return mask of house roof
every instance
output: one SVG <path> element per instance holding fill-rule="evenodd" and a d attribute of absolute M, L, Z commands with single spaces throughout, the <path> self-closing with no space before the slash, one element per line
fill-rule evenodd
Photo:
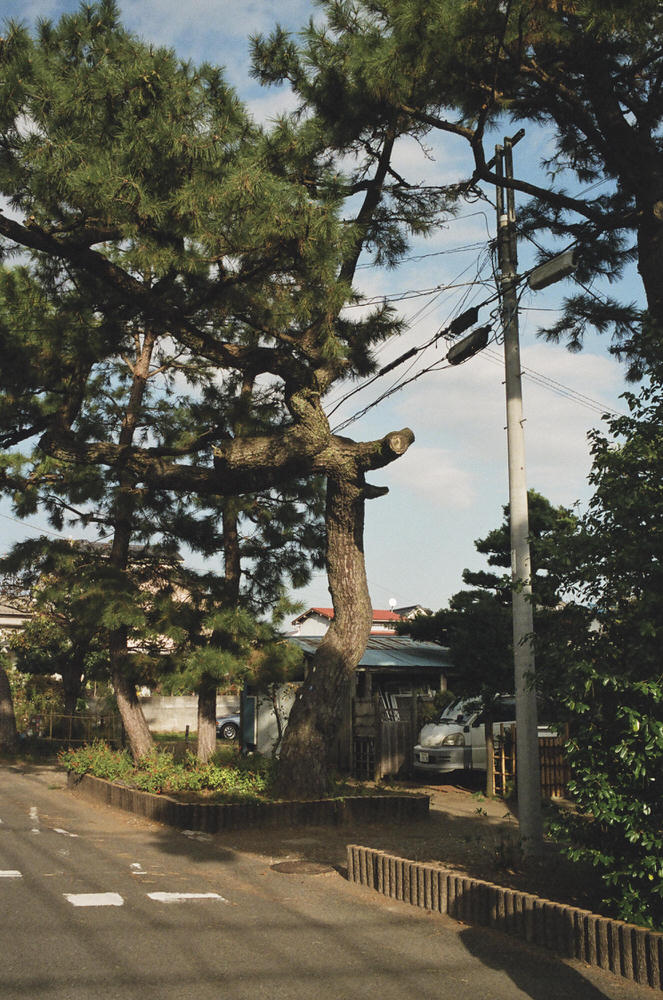
<path fill-rule="evenodd" d="M 22 611 L 0 601 L 0 627 L 11 628 L 19 628 L 32 618 L 32 612 L 28 611 Z"/>
<path fill-rule="evenodd" d="M 406 637 L 370 635 L 367 646 L 358 668 L 383 668 L 387 667 L 411 669 L 424 667 L 450 670 L 452 666 L 448 648 L 429 642 L 422 642 Z M 324 637 L 318 636 L 313 637 L 295 636 L 288 639 L 297 644 L 308 657 L 314 654 Z"/>
<path fill-rule="evenodd" d="M 307 610 L 293 620 L 293 624 L 300 624 L 312 615 L 317 614 L 331 621 L 334 617 L 334 608 L 312 607 Z M 373 609 L 373 622 L 397 622 L 402 620 L 402 615 L 395 612 L 389 609 Z"/>
<path fill-rule="evenodd" d="M 27 615 L 23 612 L 14 607 L 11 606 L 4 603 L 0 603 L 0 614 L 10 616 L 24 617 Z"/>

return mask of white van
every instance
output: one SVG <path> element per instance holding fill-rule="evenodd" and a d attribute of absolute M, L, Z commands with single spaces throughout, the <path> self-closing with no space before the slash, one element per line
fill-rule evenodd
<path fill-rule="evenodd" d="M 425 725 L 420 732 L 418 742 L 414 749 L 414 770 L 418 773 L 446 773 L 458 770 L 486 770 L 485 715 L 477 707 L 477 699 L 461 700 L 447 707 L 437 722 Z M 515 697 L 504 696 L 498 700 L 493 712 L 494 734 L 498 734 L 500 723 L 506 728 L 515 725 Z M 548 726 L 539 726 L 539 736 L 550 736 L 554 735 Z"/>

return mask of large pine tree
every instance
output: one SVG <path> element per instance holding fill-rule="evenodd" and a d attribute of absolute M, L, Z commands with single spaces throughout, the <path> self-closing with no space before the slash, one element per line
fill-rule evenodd
<path fill-rule="evenodd" d="M 346 302 L 358 300 L 351 286 L 360 253 L 368 246 L 390 261 L 404 249 L 408 231 L 428 231 L 445 199 L 440 192 L 418 195 L 392 179 L 391 156 L 399 124 L 391 119 L 375 129 L 370 143 L 354 143 L 358 166 L 347 177 L 333 161 L 333 154 L 348 152 L 348 143 L 314 116 L 299 123 L 283 120 L 265 135 L 250 122 L 217 68 L 181 64 L 173 53 L 145 45 L 122 28 L 114 3 L 104 0 L 52 24 L 43 22 L 35 38 L 14 26 L 1 45 L 0 190 L 12 209 L 0 214 L 0 234 L 7 263 L 2 275 L 0 331 L 7 366 L 0 377 L 2 442 L 6 449 L 35 445 L 29 469 L 11 454 L 4 459 L 6 490 L 15 490 L 21 513 L 45 499 L 56 521 L 64 504 L 91 520 L 95 503 L 104 497 L 103 527 L 111 532 L 110 562 L 120 590 L 132 541 L 162 527 L 157 500 L 165 497 L 234 498 L 282 488 L 302 476 L 326 478 L 327 564 L 336 617 L 306 691 L 293 714 L 283 753 L 285 781 L 293 791 L 322 791 L 345 683 L 361 655 L 372 617 L 365 575 L 362 536 L 365 499 L 385 492 L 366 483 L 366 474 L 398 458 L 414 439 L 408 429 L 368 443 L 332 435 L 321 399 L 337 379 L 372 371 L 371 347 L 401 328 L 387 307 L 352 322 L 340 314 Z M 138 755 L 150 744 L 125 667 L 130 610 L 119 600 L 109 643 L 116 685 Z M 267 385 L 278 401 L 278 420 L 270 427 L 234 420 L 237 403 L 247 385 L 252 398 Z"/>

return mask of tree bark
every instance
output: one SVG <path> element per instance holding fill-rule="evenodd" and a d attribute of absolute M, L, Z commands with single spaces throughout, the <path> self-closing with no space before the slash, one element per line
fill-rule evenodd
<path fill-rule="evenodd" d="M 326 560 L 329 588 L 334 609 L 334 618 L 313 659 L 311 669 L 293 705 L 283 740 L 277 786 L 279 794 L 293 798 L 322 796 L 328 791 L 330 766 L 351 678 L 365 650 L 372 623 L 372 607 L 366 578 L 363 535 L 366 500 L 385 495 L 388 490 L 367 484 L 364 475 L 365 471 L 384 467 L 403 454 L 415 440 L 412 431 L 406 428 L 374 442 L 357 443 L 335 435 L 325 457 L 327 473 L 326 532 Z"/>
<path fill-rule="evenodd" d="M 4 667 L 0 664 L 0 751 L 6 753 L 12 753 L 16 751 L 18 742 L 13 700 L 8 676 Z"/>
<path fill-rule="evenodd" d="M 138 760 L 150 752 L 154 744 L 138 698 L 129 663 L 127 627 L 121 625 L 109 630 L 109 651 L 111 676 L 119 710 L 134 760 Z M 130 545 L 136 504 L 134 493 L 135 481 L 131 474 L 121 467 L 118 474 L 118 489 L 112 516 L 114 530 L 109 561 L 115 570 L 125 572 L 129 562 Z M 128 448 L 132 443 L 142 406 L 155 339 L 154 335 L 149 330 L 144 337 L 142 346 L 133 369 L 133 381 L 130 395 L 118 440 L 121 448 Z"/>
<path fill-rule="evenodd" d="M 127 638 L 126 629 L 115 629 L 110 632 L 109 643 L 109 650 L 111 662 L 111 678 L 124 728 L 133 758 L 137 761 L 148 754 L 153 748 L 153 740 L 136 693 L 136 686 L 132 678 L 128 663 Z"/>
<path fill-rule="evenodd" d="M 81 692 L 83 671 L 81 663 L 75 659 L 72 663 L 63 669 L 62 678 L 63 689 L 64 711 L 64 716 L 74 716 L 76 713 L 77 703 Z"/>
<path fill-rule="evenodd" d="M 223 542 L 224 560 L 224 603 L 229 607 L 237 604 L 239 599 L 241 575 L 241 555 L 239 539 L 237 503 L 233 498 L 227 498 L 222 505 Z M 207 763 L 216 750 L 216 712 L 217 680 L 208 676 L 203 678 L 198 689 L 198 712 L 197 716 L 198 732 L 197 759 L 202 763 Z M 211 638 L 211 645 L 221 647 L 224 641 L 223 637 L 214 633 Z"/>
<path fill-rule="evenodd" d="M 282 746 L 278 784 L 279 794 L 294 798 L 323 796 L 328 790 L 330 761 L 351 677 L 364 652 L 372 624 L 372 608 L 366 579 L 363 543 L 364 511 L 365 496 L 363 478 L 352 481 L 329 477 L 327 485 L 327 571 L 334 609 L 334 618 L 313 659 L 310 672 L 299 692 L 291 711 Z"/>
<path fill-rule="evenodd" d="M 197 746 L 197 759 L 203 763 L 207 763 L 216 750 L 216 710 L 217 688 L 216 679 L 206 677 L 201 681 L 198 691 L 197 724 L 198 741 Z"/>
<path fill-rule="evenodd" d="M 656 193 L 647 201 L 640 199 L 645 203 L 639 205 L 640 223 L 638 229 L 638 268 L 645 291 L 654 340 L 659 344 L 663 333 L 663 284 L 661 280 L 663 261 L 663 181 L 658 186 Z"/>

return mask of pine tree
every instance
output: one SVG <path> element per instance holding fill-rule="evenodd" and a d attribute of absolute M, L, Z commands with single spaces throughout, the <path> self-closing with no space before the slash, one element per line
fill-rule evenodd
<path fill-rule="evenodd" d="M 8 644 L 15 657 L 15 666 L 20 672 L 50 676 L 58 673 L 62 679 L 63 701 L 63 715 L 71 717 L 76 713 L 78 701 L 88 680 L 108 676 L 107 634 L 102 624 L 103 607 L 98 589 L 90 586 L 91 578 L 97 579 L 96 563 L 99 557 L 93 546 L 78 545 L 41 536 L 15 545 L 0 562 L 0 572 L 3 576 L 2 592 L 11 600 L 31 610 L 31 618 L 20 631 L 10 637 Z"/>
<path fill-rule="evenodd" d="M 532 200 L 518 218 L 522 234 L 535 237 L 544 260 L 559 252 L 560 243 L 577 247 L 577 290 L 566 299 L 562 318 L 545 332 L 553 339 L 566 338 L 571 349 L 580 349 L 587 326 L 611 334 L 613 351 L 630 359 L 630 373 L 637 376 L 643 331 L 654 330 L 659 341 L 663 334 L 663 296 L 660 279 L 663 256 L 663 165 L 660 132 L 663 111 L 661 35 L 663 13 L 657 0 L 605 3 L 601 0 L 515 0 L 506 4 L 498 0 L 322 0 L 326 20 L 309 24 L 299 45 L 282 29 L 254 42 L 256 73 L 265 81 L 288 78 L 338 142 L 351 149 L 369 146 L 374 133 L 390 122 L 419 140 L 437 134 L 451 150 L 467 148 L 475 165 L 468 176 L 458 178 L 458 190 L 481 196 L 486 185 L 505 184 L 492 167 L 494 130 L 527 121 L 548 128 L 549 153 L 538 176 L 517 175 L 510 185 Z M 648 307 L 644 313 L 635 304 L 597 295 L 585 287 L 598 275 L 614 282 L 636 260 Z M 433 193 L 418 186 L 416 178 L 400 177 L 393 184 L 412 199 Z M 568 192 L 569 183 L 581 189 L 576 195 Z"/>
<path fill-rule="evenodd" d="M 14 26 L 0 48 L 0 81 L 5 99 L 0 122 L 0 191 L 12 204 L 13 216 L 0 212 L 0 233 L 6 258 L 19 249 L 29 260 L 2 272 L 0 331 L 3 350 L 20 378 L 0 375 L 2 442 L 6 448 L 36 441 L 35 459 L 29 468 L 11 453 L 4 461 L 4 488 L 17 491 L 17 509 L 24 514 L 44 501 L 56 521 L 67 508 L 112 534 L 109 560 L 114 594 L 130 593 L 125 574 L 131 543 L 161 530 L 163 497 L 232 498 L 282 490 L 300 478 L 327 478 L 327 557 L 336 618 L 302 708 L 307 722 L 290 726 L 294 757 L 317 764 L 290 768 L 290 781 L 322 791 L 343 692 L 370 630 L 371 614 L 361 543 L 365 499 L 385 492 L 366 484 L 365 475 L 400 456 L 414 438 L 407 429 L 367 443 L 331 435 L 321 399 L 337 379 L 372 371 L 372 346 L 401 328 L 387 307 L 353 322 L 340 315 L 344 304 L 358 299 L 350 287 L 360 253 L 368 245 L 391 259 L 411 231 L 430 228 L 429 209 L 443 198 L 427 198 L 424 205 L 388 185 L 394 128 L 381 129 L 367 150 L 359 173 L 347 178 L 335 167 L 329 134 L 318 121 L 282 121 L 267 135 L 252 125 L 218 69 L 181 64 L 172 53 L 145 45 L 122 29 L 114 3 L 104 0 L 40 27 L 36 40 Z M 128 629 L 133 626 L 130 602 L 118 598 L 108 612 L 111 658 L 118 695 L 137 755 L 150 746 L 131 684 L 126 686 Z M 232 426 L 245 386 L 254 401 L 266 384 L 278 402 L 278 420 L 273 427 Z M 342 215 L 343 199 L 360 194 L 360 207 Z"/>

